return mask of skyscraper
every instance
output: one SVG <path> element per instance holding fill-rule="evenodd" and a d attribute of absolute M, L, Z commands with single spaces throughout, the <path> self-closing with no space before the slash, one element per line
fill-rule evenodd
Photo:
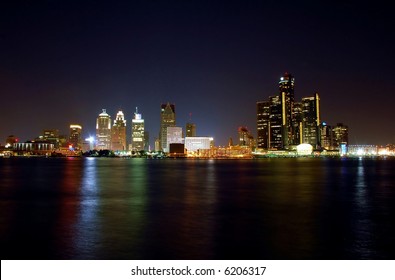
<path fill-rule="evenodd" d="M 303 127 L 303 106 L 302 102 L 294 102 L 293 111 L 293 118 L 292 122 L 293 130 L 292 141 L 293 145 L 303 144 L 302 137 L 302 131 L 301 131 Z"/>
<path fill-rule="evenodd" d="M 281 106 L 282 106 L 281 110 L 282 114 L 281 119 L 282 119 L 283 147 L 287 147 L 294 144 L 293 141 L 293 117 L 292 112 L 293 114 L 294 98 L 294 77 L 288 73 L 286 73 L 280 78 L 279 85 L 279 93 L 281 100 Z"/>
<path fill-rule="evenodd" d="M 196 125 L 191 121 L 192 113 L 189 113 L 189 120 L 186 124 L 186 133 L 185 137 L 196 137 Z"/>
<path fill-rule="evenodd" d="M 270 96 L 269 99 L 270 108 L 269 123 L 268 128 L 269 126 L 268 139 L 269 149 L 283 149 L 284 147 L 283 136 L 284 138 L 283 129 L 283 117 L 282 119 L 283 111 L 282 106 L 283 104 L 279 95 L 274 96 Z"/>
<path fill-rule="evenodd" d="M 144 119 L 142 119 L 142 115 L 138 113 L 138 109 L 136 106 L 136 112 L 134 113 L 134 117 L 132 120 L 132 134 L 131 139 L 132 137 L 131 145 L 131 149 L 134 151 L 139 151 L 143 150 L 147 148 L 145 142 L 146 142 L 145 137 L 145 128 Z"/>
<path fill-rule="evenodd" d="M 318 92 L 310 97 L 304 97 L 301 102 L 295 102 L 294 93 L 294 77 L 286 72 L 279 82 L 279 94 L 269 97 L 269 101 L 263 101 L 257 102 L 257 122 L 258 148 L 275 150 L 290 149 L 295 149 L 297 145 L 304 143 L 312 145 L 315 149 L 319 149 L 321 146 L 320 127 L 321 123 L 320 112 L 320 98 Z"/>
<path fill-rule="evenodd" d="M 320 147 L 321 141 L 319 132 L 320 132 L 319 128 L 320 122 L 320 99 L 318 93 L 314 93 L 316 94 L 312 97 L 308 97 L 302 98 L 302 126 L 301 130 L 302 134 L 302 143 L 307 143 L 312 145 L 316 149 Z"/>
<path fill-rule="evenodd" d="M 106 109 L 102 109 L 102 113 L 100 113 L 97 119 L 96 124 L 96 148 L 102 150 L 107 149 L 111 149 L 111 116 L 106 113 Z"/>
<path fill-rule="evenodd" d="M 196 125 L 194 123 L 188 122 L 186 125 L 186 137 L 196 137 Z"/>
<path fill-rule="evenodd" d="M 70 126 L 70 130 L 69 141 L 73 148 L 77 150 L 81 150 L 82 146 L 82 126 L 77 124 L 71 124 Z"/>
<path fill-rule="evenodd" d="M 173 104 L 168 103 L 166 104 L 161 104 L 161 120 L 159 137 L 160 143 L 160 150 L 165 151 L 168 145 L 167 144 L 167 128 L 170 127 L 174 127 L 176 124 L 175 105 Z"/>
<path fill-rule="evenodd" d="M 331 126 L 327 125 L 327 123 L 326 122 L 322 122 L 320 126 L 320 133 L 321 143 L 321 147 L 327 150 L 329 150 L 333 149 L 333 134 Z"/>
<path fill-rule="evenodd" d="M 113 125 L 111 129 L 111 148 L 112 150 L 117 151 L 126 150 L 126 119 L 125 121 L 124 115 L 122 111 L 118 111 L 116 118 Z"/>
<path fill-rule="evenodd" d="M 338 147 L 342 144 L 348 144 L 348 127 L 342 123 L 337 123 L 337 124 L 333 129 L 333 144 L 334 148 L 340 148 Z"/>
<path fill-rule="evenodd" d="M 268 140 L 269 127 L 270 107 L 270 102 L 266 101 L 261 101 L 256 103 L 257 109 L 257 147 L 263 149 L 268 149 L 269 145 Z"/>

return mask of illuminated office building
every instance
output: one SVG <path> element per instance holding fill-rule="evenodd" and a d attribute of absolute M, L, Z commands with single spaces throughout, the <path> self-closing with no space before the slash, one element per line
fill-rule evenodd
<path fill-rule="evenodd" d="M 111 149 L 111 119 L 110 115 L 107 114 L 106 109 L 102 109 L 102 113 L 100 113 L 97 119 L 96 124 L 96 148 L 100 150 Z"/>
<path fill-rule="evenodd" d="M 213 138 L 211 137 L 186 137 L 185 140 L 185 148 L 187 152 L 195 152 L 199 150 L 208 150 L 211 148 L 211 144 L 213 140 Z"/>
<path fill-rule="evenodd" d="M 160 150 L 164 151 L 166 150 L 168 146 L 167 139 L 167 131 L 168 127 L 174 127 L 176 124 L 175 105 L 173 104 L 168 103 L 166 104 L 161 104 L 161 116 L 160 131 L 159 136 L 160 146 Z"/>
<path fill-rule="evenodd" d="M 302 132 L 301 130 L 303 126 L 302 127 L 303 117 L 303 106 L 302 102 L 294 102 L 293 111 L 293 118 L 292 123 L 293 129 L 292 142 L 294 146 L 302 144 Z"/>
<path fill-rule="evenodd" d="M 283 134 L 282 111 L 282 104 L 280 96 L 276 94 L 276 96 L 269 96 L 270 111 L 268 129 L 269 127 L 268 133 L 268 137 L 269 149 L 281 149 L 285 148 L 283 138 L 284 134 Z"/>
<path fill-rule="evenodd" d="M 164 152 L 168 152 L 169 150 L 169 145 L 172 144 L 182 144 L 183 142 L 182 127 L 168 127 L 167 130 L 167 144 L 166 148 L 163 149 Z"/>
<path fill-rule="evenodd" d="M 321 140 L 320 135 L 320 99 L 317 92 L 311 97 L 304 97 L 301 102 L 295 102 L 294 91 L 294 77 L 286 72 L 280 79 L 279 84 L 279 94 L 269 97 L 269 101 L 263 101 L 257 102 L 257 147 L 262 149 L 277 150 L 290 149 L 288 150 L 296 149 L 296 146 L 303 143 L 312 145 L 316 149 L 320 147 Z"/>
<path fill-rule="evenodd" d="M 139 151 L 144 150 L 147 148 L 146 143 L 145 124 L 141 114 L 139 112 L 138 114 L 138 109 L 136 106 L 136 112 L 134 113 L 134 117 L 132 120 L 132 125 L 131 146 L 133 151 Z"/>
<path fill-rule="evenodd" d="M 342 144 L 348 145 L 348 127 L 342 123 L 337 123 L 337 124 L 333 129 L 333 144 L 334 148 L 337 148 Z"/>
<path fill-rule="evenodd" d="M 333 148 L 333 139 L 332 141 L 333 134 L 331 126 L 326 123 L 327 122 L 322 122 L 320 126 L 320 131 L 321 147 L 326 150 L 332 150 Z"/>
<path fill-rule="evenodd" d="M 268 140 L 269 128 L 270 106 L 270 102 L 266 101 L 261 101 L 256 103 L 257 111 L 257 147 L 263 149 L 268 149 L 269 145 Z"/>
<path fill-rule="evenodd" d="M 254 144 L 254 139 L 249 130 L 245 127 L 239 127 L 238 130 L 239 142 L 239 146 L 253 146 Z"/>
<path fill-rule="evenodd" d="M 122 111 L 118 111 L 116 118 L 111 129 L 111 149 L 115 151 L 119 151 L 126 150 L 126 121 L 124 117 L 124 115 Z"/>
<path fill-rule="evenodd" d="M 196 125 L 194 123 L 188 122 L 186 125 L 186 137 L 195 137 L 196 135 Z"/>
<path fill-rule="evenodd" d="M 43 134 L 42 138 L 36 139 L 36 141 L 45 141 L 45 142 L 53 144 L 55 148 L 59 148 L 60 146 L 60 141 L 59 130 L 57 129 L 45 129 L 47 130 L 43 130 Z"/>
<path fill-rule="evenodd" d="M 302 123 L 300 129 L 302 134 L 302 138 L 301 142 L 305 144 L 310 144 L 316 149 L 320 147 L 320 142 L 321 144 L 319 125 L 320 127 L 320 99 L 318 93 L 314 93 L 316 94 L 312 97 L 308 97 L 302 98 Z"/>
<path fill-rule="evenodd" d="M 72 145 L 73 149 L 80 150 L 81 150 L 82 146 L 82 126 L 77 124 L 71 124 L 70 127 L 69 143 Z"/>
<path fill-rule="evenodd" d="M 283 147 L 287 147 L 290 145 L 294 145 L 293 140 L 293 117 L 294 95 L 294 77 L 288 73 L 286 73 L 280 78 L 279 85 L 279 93 L 281 100 L 281 109 L 282 135 L 283 133 L 282 139 Z"/>

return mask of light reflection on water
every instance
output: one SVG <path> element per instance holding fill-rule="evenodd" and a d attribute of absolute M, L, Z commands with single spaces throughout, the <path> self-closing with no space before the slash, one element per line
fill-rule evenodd
<path fill-rule="evenodd" d="M 94 158 L 87 158 L 84 165 L 81 183 L 79 189 L 79 193 L 78 212 L 75 224 L 71 227 L 75 233 L 73 236 L 74 238 L 73 250 L 76 254 L 73 258 L 84 258 L 82 257 L 94 258 L 96 252 L 97 246 L 100 242 L 100 237 L 101 227 L 100 222 L 97 218 L 100 200 L 100 197 L 98 189 L 100 187 L 97 181 L 98 174 L 97 173 L 96 163 Z"/>
<path fill-rule="evenodd" d="M 372 211 L 368 190 L 369 187 L 366 181 L 366 169 L 364 160 L 360 157 L 358 160 L 355 189 L 355 212 L 356 214 L 354 220 L 354 233 L 355 237 L 353 241 L 353 247 L 360 252 L 360 254 L 366 258 L 375 258 L 376 251 L 370 248 L 374 248 L 372 242 L 374 242 L 374 238 L 372 235 L 372 226 L 376 223 L 372 221 L 371 214 L 372 216 L 371 209 Z"/>
<path fill-rule="evenodd" d="M 389 222 L 395 214 L 395 179 L 392 170 L 395 166 L 395 161 L 386 160 L 314 159 L 303 158 L 297 159 L 229 160 L 162 160 L 91 158 L 77 159 L 38 159 L 2 161 L 0 172 L 0 210 L 2 214 L 0 229 L 3 258 L 108 259 L 358 259 L 371 258 L 378 259 L 395 257 L 395 226 Z M 20 245 L 27 249 L 16 253 L 15 248 Z"/>

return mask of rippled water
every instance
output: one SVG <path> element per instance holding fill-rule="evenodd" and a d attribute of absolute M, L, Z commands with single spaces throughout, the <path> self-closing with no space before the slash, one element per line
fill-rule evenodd
<path fill-rule="evenodd" d="M 306 158 L 243 160 L 199 160 L 173 159 L 161 160 L 102 158 L 28 158 L 0 159 L 0 231 L 2 259 L 395 259 L 395 159 L 332 159 Z"/>

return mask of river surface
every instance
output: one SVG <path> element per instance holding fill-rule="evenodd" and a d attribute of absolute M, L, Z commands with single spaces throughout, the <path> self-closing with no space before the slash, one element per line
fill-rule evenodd
<path fill-rule="evenodd" d="M 395 159 L 285 158 L 250 160 L 205 160 L 171 159 L 160 160 L 105 158 L 9 158 L 0 160 L 0 217 L 1 259 L 116 259 L 270 259 L 274 260 L 395 259 Z"/>

